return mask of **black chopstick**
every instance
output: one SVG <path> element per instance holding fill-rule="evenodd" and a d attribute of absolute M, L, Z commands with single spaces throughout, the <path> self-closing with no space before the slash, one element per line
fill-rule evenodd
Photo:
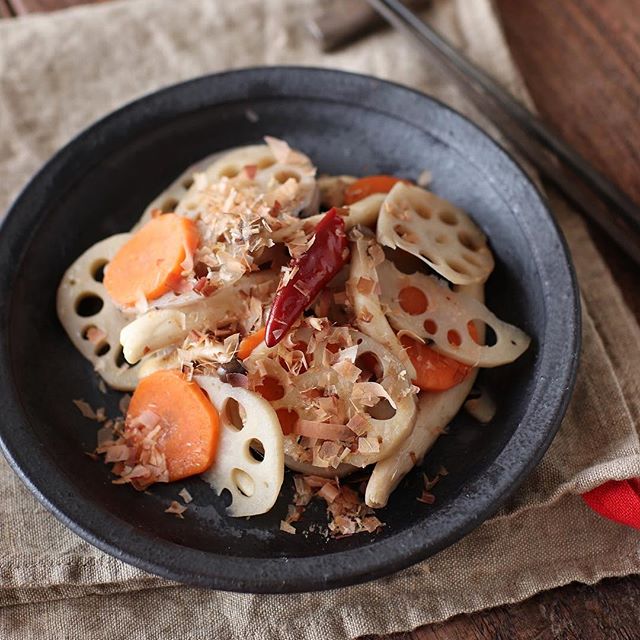
<path fill-rule="evenodd" d="M 394 26 L 408 32 L 415 37 L 427 52 L 437 57 L 452 73 L 483 112 L 530 162 L 555 186 L 616 242 L 636 263 L 640 264 L 640 207 L 616 186 L 591 166 L 573 149 L 547 128 L 541 121 L 503 89 L 487 74 L 475 65 L 399 0 L 367 0 L 370 4 Z"/>

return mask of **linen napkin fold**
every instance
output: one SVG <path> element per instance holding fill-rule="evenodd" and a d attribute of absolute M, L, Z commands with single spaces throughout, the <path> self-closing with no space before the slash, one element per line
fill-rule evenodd
<path fill-rule="evenodd" d="M 105 555 L 75 536 L 40 506 L 2 460 L 0 472 L 0 636 L 25 638 L 136 637 L 240 638 L 326 639 L 405 630 L 454 615 L 527 598 L 536 592 L 576 580 L 592 583 L 606 576 L 622 575 L 640 570 L 639 534 L 598 517 L 578 497 L 610 481 L 625 481 L 640 475 L 640 444 L 636 428 L 640 415 L 640 332 L 579 217 L 552 193 L 551 204 L 571 248 L 583 296 L 583 355 L 574 396 L 558 436 L 527 482 L 498 514 L 460 542 L 427 561 L 389 577 L 366 584 L 314 594 L 256 596 L 190 588 L 156 578 Z M 126 101 L 154 89 L 204 73 L 258 64 L 294 63 L 336 67 L 386 77 L 436 95 L 498 135 L 449 79 L 431 66 L 404 36 L 390 31 L 372 36 L 337 54 L 319 54 L 301 24 L 315 0 L 236 0 L 232 3 L 191 0 L 129 0 L 0 22 L 0 210 L 5 210 L 14 195 L 41 163 L 81 128 Z M 428 16 L 434 25 L 522 100 L 527 99 L 489 0 L 435 0 Z"/>

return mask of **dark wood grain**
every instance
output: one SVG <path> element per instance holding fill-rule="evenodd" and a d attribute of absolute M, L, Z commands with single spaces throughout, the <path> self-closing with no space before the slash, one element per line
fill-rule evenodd
<path fill-rule="evenodd" d="M 599 170 L 615 182 L 640 204 L 640 52 L 640 0 L 534 0 L 497 0 L 508 42 L 541 115 Z"/>
<path fill-rule="evenodd" d="M 640 0 L 496 0 L 511 51 L 542 117 L 588 160 L 640 204 Z M 595 228 L 590 227 L 591 235 L 605 259 L 629 306 L 640 322 L 640 269 Z"/>
<path fill-rule="evenodd" d="M 640 203 L 640 0 L 495 0 L 512 52 L 542 117 L 595 166 Z M 522 603 L 503 606 L 469 615 L 461 615 L 441 624 L 429 625 L 412 632 L 387 636 L 385 640 L 541 640 L 549 638 L 566 640 L 629 640 L 640 638 L 640 576 L 606 580 L 595 586 L 573 584 L 537 595 Z M 635 315 L 640 319 L 640 301 L 639 270 L 595 229 L 592 234 Z M 104 0 L 0 0 L 0 16 L 44 11 Z"/>

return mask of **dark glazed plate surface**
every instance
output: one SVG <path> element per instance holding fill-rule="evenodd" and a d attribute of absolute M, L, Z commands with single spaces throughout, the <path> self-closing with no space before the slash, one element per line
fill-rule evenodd
<path fill-rule="evenodd" d="M 485 520 L 533 468 L 553 438 L 568 402 L 577 366 L 580 321 L 575 282 L 565 246 L 539 194 L 508 155 L 461 116 L 422 94 L 372 78 L 326 70 L 295 68 L 258 68 L 205 77 L 155 93 L 129 105 L 97 123 L 66 146 L 33 179 L 15 203 L 0 233 L 0 412 L 0 431 L 5 455 L 26 484 L 53 513 L 85 539 L 122 560 L 165 577 L 220 589 L 260 592 L 312 590 L 347 585 L 399 570 L 450 545 Z M 118 394 L 101 395 L 91 366 L 74 350 L 55 314 L 55 290 L 64 271 L 83 250 L 106 236 L 129 229 L 148 202 L 188 165 L 218 150 L 259 141 L 266 134 L 282 137 L 309 155 L 322 172 L 356 174 L 393 173 L 415 179 L 426 168 L 433 173 L 432 189 L 470 212 L 489 237 L 498 262 L 487 291 L 489 304 L 497 315 L 520 326 L 534 338 L 529 352 L 513 365 L 481 374 L 498 399 L 499 411 L 493 424 L 484 428 L 462 413 L 427 457 L 424 466 L 430 475 L 442 464 L 450 473 L 435 487 L 436 504 L 417 503 L 422 474 L 415 470 L 378 514 L 386 524 L 382 533 L 329 541 L 317 534 L 288 535 L 278 530 L 293 491 L 288 476 L 280 500 L 269 514 L 247 520 L 225 518 L 222 503 L 200 479 L 154 488 L 149 495 L 111 484 L 107 467 L 82 454 L 95 446 L 95 424 L 81 417 L 70 399 L 81 398 L 116 413 Z M 162 512 L 183 485 L 195 496 L 183 522 Z M 322 509 L 314 507 L 303 522 L 324 521 Z M 246 118 L 248 108 L 259 116 L 255 123 Z"/>

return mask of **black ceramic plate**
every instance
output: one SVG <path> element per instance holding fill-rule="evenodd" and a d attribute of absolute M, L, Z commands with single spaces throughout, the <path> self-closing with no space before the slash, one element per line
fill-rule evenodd
<path fill-rule="evenodd" d="M 422 94 L 372 78 L 335 71 L 297 68 L 258 68 L 205 77 L 158 92 L 129 105 L 97 123 L 66 146 L 33 179 L 15 203 L 0 233 L 0 387 L 1 435 L 4 452 L 17 473 L 43 503 L 75 532 L 106 552 L 153 573 L 194 584 L 236 591 L 279 592 L 321 589 L 368 580 L 403 568 L 452 544 L 487 518 L 532 469 L 551 441 L 566 408 L 575 375 L 579 345 L 579 311 L 575 282 L 565 245 L 539 194 L 510 157 L 465 118 Z M 355 174 L 391 173 L 415 179 L 426 168 L 433 173 L 432 189 L 470 212 L 489 237 L 498 264 L 488 286 L 488 305 L 503 319 L 515 323 L 533 337 L 532 347 L 516 364 L 482 373 L 499 404 L 494 423 L 484 428 L 462 413 L 428 456 L 424 466 L 430 475 L 442 464 L 450 471 L 434 490 L 437 500 L 432 506 L 418 502 L 422 469 L 411 473 L 378 516 L 387 524 L 380 534 L 328 540 L 317 534 L 289 535 L 278 530 L 293 492 L 289 476 L 271 513 L 246 520 L 226 518 L 221 500 L 200 480 L 152 488 L 149 494 L 111 484 L 108 468 L 82 454 L 95 446 L 95 425 L 80 416 L 70 399 L 83 397 L 95 407 L 106 404 L 115 414 L 118 394 L 101 395 L 95 373 L 69 342 L 55 314 L 55 291 L 63 272 L 80 253 L 103 237 L 129 229 L 148 202 L 190 164 L 218 150 L 259 141 L 266 134 L 282 137 L 309 155 L 322 172 Z M 195 496 L 184 521 L 163 512 L 183 484 Z M 325 520 L 320 506 L 309 510 L 305 522 Z M 248 108 L 259 116 L 255 123 L 247 117 Z"/>

